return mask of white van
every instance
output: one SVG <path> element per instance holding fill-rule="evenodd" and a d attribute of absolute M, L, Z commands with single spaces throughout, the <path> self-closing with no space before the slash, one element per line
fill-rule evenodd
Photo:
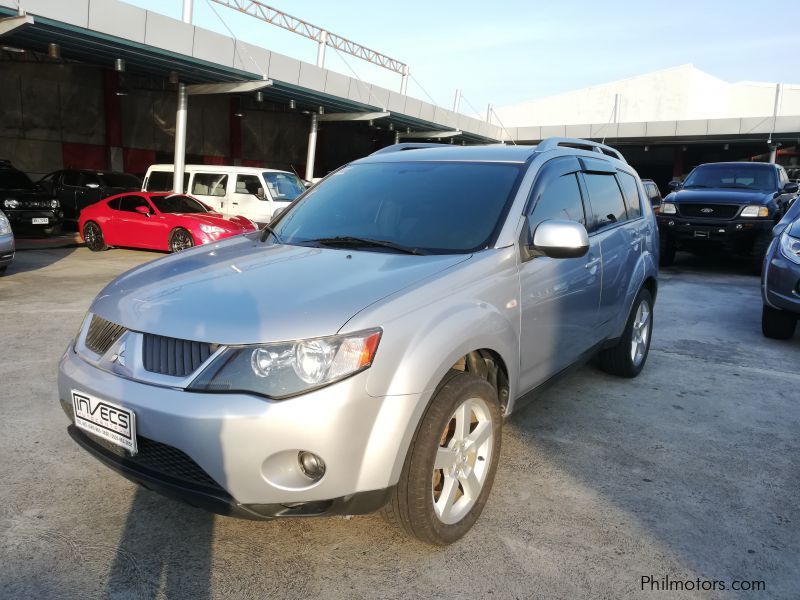
<path fill-rule="evenodd" d="M 293 173 L 277 170 L 248 167 L 205 165 L 186 165 L 184 177 L 184 191 L 210 206 L 216 211 L 226 215 L 242 215 L 259 224 L 268 223 L 276 209 L 284 208 L 306 189 L 302 180 Z M 142 191 L 159 192 L 172 190 L 174 166 L 170 164 L 152 165 L 148 170 L 143 182 Z"/>

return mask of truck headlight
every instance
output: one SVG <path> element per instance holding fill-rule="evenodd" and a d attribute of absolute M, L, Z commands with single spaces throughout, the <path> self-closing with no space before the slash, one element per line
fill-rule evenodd
<path fill-rule="evenodd" d="M 237 392 L 252 393 L 279 400 L 328 385 L 366 369 L 372 364 L 382 332 L 379 328 L 349 334 L 255 346 L 234 346 L 227 349 L 214 359 L 189 386 L 189 390 L 212 392 Z"/>
<path fill-rule="evenodd" d="M 17 199 L 6 199 L 3 204 L 5 208 L 14 209 L 18 208 L 20 203 Z"/>
<path fill-rule="evenodd" d="M 667 202 L 662 203 L 660 213 L 663 214 L 668 214 L 672 215 L 677 214 L 676 204 Z"/>
<path fill-rule="evenodd" d="M 797 264 L 800 264 L 800 239 L 791 236 L 785 231 L 780 237 L 780 244 L 781 254 L 789 260 Z"/>
<path fill-rule="evenodd" d="M 768 207 L 759 205 L 748 205 L 743 209 L 741 213 L 741 217 L 748 218 L 765 217 L 769 217 L 769 211 Z"/>
<path fill-rule="evenodd" d="M 60 204 L 58 200 L 56 199 L 54 199 L 50 201 L 50 205 L 52 209 L 56 209 L 59 208 Z"/>
<path fill-rule="evenodd" d="M 219 234 L 224 233 L 224 229 L 220 227 L 211 225 L 201 224 L 200 227 L 201 231 L 207 234 Z"/>
<path fill-rule="evenodd" d="M 3 235 L 11 233 L 11 228 L 10 223 L 8 219 L 4 214 L 0 213 L 0 235 Z"/>

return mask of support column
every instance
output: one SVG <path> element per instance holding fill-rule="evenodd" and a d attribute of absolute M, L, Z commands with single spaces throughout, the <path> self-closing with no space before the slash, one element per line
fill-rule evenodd
<path fill-rule="evenodd" d="M 493 107 L 492 104 L 488 104 L 487 107 L 486 121 L 487 123 L 491 123 L 491 116 L 493 111 Z"/>
<path fill-rule="evenodd" d="M 241 164 L 242 152 L 242 118 L 235 115 L 241 114 L 241 102 L 239 96 L 231 96 L 229 99 L 229 155 L 233 165 L 238 166 Z"/>
<path fill-rule="evenodd" d="M 769 161 L 770 163 L 775 164 L 777 159 L 777 145 L 772 145 L 768 147 L 770 148 Z"/>
<path fill-rule="evenodd" d="M 328 36 L 328 32 L 323 30 L 320 35 L 320 39 L 318 43 L 318 49 L 316 67 L 324 68 L 325 55 L 327 43 Z"/>
<path fill-rule="evenodd" d="M 408 65 L 404 65 L 402 74 L 400 92 L 401 95 L 407 95 L 407 87 L 409 75 L 410 74 Z"/>
<path fill-rule="evenodd" d="M 453 108 L 453 112 L 457 112 L 459 111 L 461 96 L 461 90 L 456 88 L 455 95 Z"/>
<path fill-rule="evenodd" d="M 399 131 L 395 131 L 394 136 L 394 143 L 396 144 L 400 143 L 400 133 Z"/>
<path fill-rule="evenodd" d="M 186 193 L 183 184 L 185 166 L 186 134 L 188 105 L 188 98 L 185 83 L 178 83 L 178 102 L 176 116 L 174 166 L 173 193 Z"/>
<path fill-rule="evenodd" d="M 107 69 L 103 74 L 104 99 L 105 135 L 106 155 L 107 167 L 116 171 L 124 171 L 125 167 L 123 158 L 122 139 L 121 98 L 117 93 L 119 89 L 119 73 Z"/>
<path fill-rule="evenodd" d="M 316 112 L 312 112 L 310 116 L 310 128 L 308 142 L 308 146 L 306 166 L 305 177 L 306 181 L 312 181 L 314 174 L 314 165 L 317 139 L 318 121 L 318 116 Z"/>
<path fill-rule="evenodd" d="M 193 0 L 183 0 L 182 22 L 191 24 L 193 16 Z"/>
<path fill-rule="evenodd" d="M 681 145 L 675 145 L 673 152 L 673 169 L 672 174 L 673 178 L 679 178 L 683 175 L 684 165 L 684 153 Z"/>

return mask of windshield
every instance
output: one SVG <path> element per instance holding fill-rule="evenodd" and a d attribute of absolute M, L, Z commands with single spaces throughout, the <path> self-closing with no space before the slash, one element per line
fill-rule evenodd
<path fill-rule="evenodd" d="M 205 213 L 210 211 L 202 203 L 190 197 L 181 195 L 172 195 L 168 196 L 150 196 L 151 201 L 161 213 Z"/>
<path fill-rule="evenodd" d="M 26 174 L 20 171 L 12 170 L 2 170 L 0 173 L 0 189 L 18 190 L 29 190 L 34 188 L 33 184 Z"/>
<path fill-rule="evenodd" d="M 122 173 L 102 173 L 100 175 L 106 187 L 123 188 L 129 188 L 133 190 L 137 190 L 141 188 L 141 180 L 133 175 Z"/>
<path fill-rule="evenodd" d="M 772 190 L 777 189 L 777 183 L 775 170 L 767 165 L 757 165 L 750 163 L 743 163 L 739 165 L 722 164 L 716 165 L 702 165 L 693 170 L 684 182 L 683 188 L 732 188 L 762 190 Z"/>
<path fill-rule="evenodd" d="M 416 249 L 426 253 L 461 253 L 475 251 L 486 247 L 505 213 L 520 170 L 518 165 L 444 162 L 360 163 L 345 167 L 312 189 L 273 226 L 277 235 L 283 243 L 300 244 L 336 238 L 359 238 L 363 240 L 378 240 L 401 247 Z M 393 251 L 389 246 L 366 248 L 377 251 Z"/>
<path fill-rule="evenodd" d="M 278 172 L 264 172 L 263 176 L 273 199 L 277 201 L 292 201 L 305 191 L 306 189 L 302 181 L 294 174 Z"/>

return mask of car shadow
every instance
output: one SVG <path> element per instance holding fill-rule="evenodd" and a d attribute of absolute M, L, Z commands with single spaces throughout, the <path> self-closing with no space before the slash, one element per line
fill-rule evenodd
<path fill-rule="evenodd" d="M 748 258 L 720 252 L 703 255 L 695 254 L 685 251 L 677 251 L 674 264 L 668 267 L 661 267 L 660 272 L 669 274 L 696 273 L 700 274 L 710 272 L 722 274 L 756 276 Z"/>
<path fill-rule="evenodd" d="M 4 275 L 0 276 L 0 286 L 2 286 L 3 281 L 11 279 L 17 274 L 33 271 L 48 267 L 66 258 L 75 251 L 76 247 L 67 247 L 63 248 L 56 248 L 36 250 L 17 250 L 11 263 L 8 265 Z"/>

